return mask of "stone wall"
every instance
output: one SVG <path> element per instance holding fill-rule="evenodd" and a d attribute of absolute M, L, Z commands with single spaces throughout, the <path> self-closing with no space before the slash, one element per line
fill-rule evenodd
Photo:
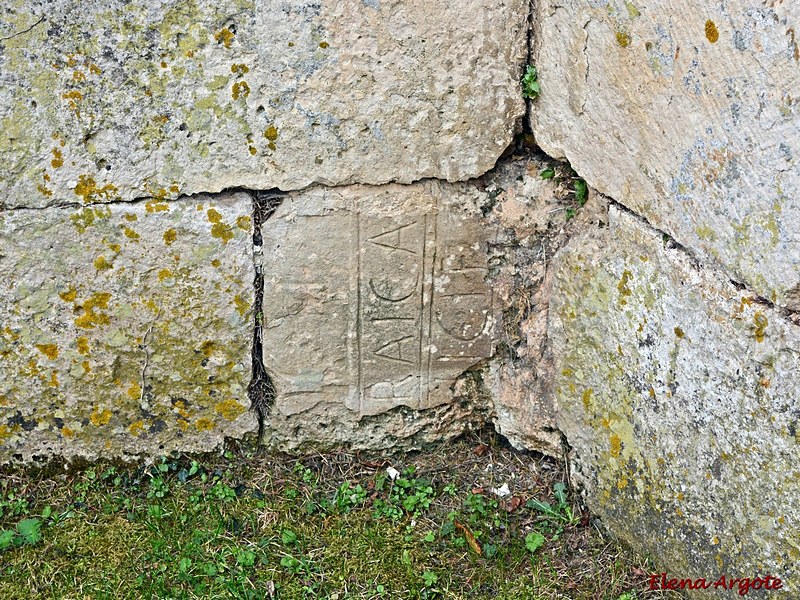
<path fill-rule="evenodd" d="M 42 462 L 54 457 L 128 457 L 214 449 L 228 437 L 251 436 L 274 448 L 412 448 L 490 422 L 518 447 L 566 457 L 588 504 L 613 533 L 654 556 L 657 564 L 684 577 L 779 575 L 796 595 L 798 503 L 798 385 L 800 285 L 800 113 L 800 7 L 789 1 L 731 0 L 721 4 L 615 0 L 524 0 L 255 2 L 247 0 L 45 2 L 15 1 L 0 7 L 0 296 L 0 462 Z M 541 93 L 526 103 L 519 83 L 527 63 L 537 66 Z"/>

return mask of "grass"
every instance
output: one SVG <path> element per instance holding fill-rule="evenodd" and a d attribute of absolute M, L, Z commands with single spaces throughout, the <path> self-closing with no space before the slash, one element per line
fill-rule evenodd
<path fill-rule="evenodd" d="M 641 559 L 602 537 L 566 487 L 561 466 L 541 456 L 515 452 L 490 433 L 483 433 L 421 453 L 392 456 L 366 456 L 338 453 L 295 458 L 282 455 L 263 455 L 234 444 L 223 455 L 165 458 L 151 465 L 100 464 L 58 473 L 0 470 L 0 542 L 5 532 L 6 549 L 0 552 L 0 597 L 7 599 L 56 598 L 234 598 L 419 599 L 450 598 L 525 600 L 558 598 L 627 600 L 669 597 L 645 590 L 648 567 Z"/>

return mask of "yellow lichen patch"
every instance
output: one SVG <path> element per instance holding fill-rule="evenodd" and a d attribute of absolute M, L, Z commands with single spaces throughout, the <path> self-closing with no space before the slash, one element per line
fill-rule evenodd
<path fill-rule="evenodd" d="M 768 320 L 762 311 L 757 311 L 753 317 L 754 334 L 757 342 L 761 343 L 764 341 L 766 329 L 768 325 Z"/>
<path fill-rule="evenodd" d="M 56 371 L 52 371 L 50 379 L 48 383 L 49 387 L 51 387 L 55 388 L 59 387 L 59 383 L 57 377 Z"/>
<path fill-rule="evenodd" d="M 1 425 L 0 426 L 0 443 L 1 445 L 4 441 L 6 439 L 11 436 L 11 432 L 7 425 L 3 424 Z"/>
<path fill-rule="evenodd" d="M 166 230 L 163 235 L 163 239 L 166 245 L 171 245 L 176 239 L 176 230 L 171 228 Z"/>
<path fill-rule="evenodd" d="M 108 409 L 104 409 L 100 412 L 96 407 L 90 415 L 90 420 L 92 424 L 96 426 L 100 426 L 108 424 L 111 420 L 112 414 Z"/>
<path fill-rule="evenodd" d="M 683 330 L 679 327 L 674 327 L 674 332 L 675 336 L 681 339 L 685 338 L 685 334 Z"/>
<path fill-rule="evenodd" d="M 113 243 L 109 243 L 108 246 L 113 252 L 118 253 L 121 251 L 121 247 L 119 244 Z"/>
<path fill-rule="evenodd" d="M 83 199 L 84 204 L 102 199 L 109 200 L 118 197 L 118 188 L 112 184 L 107 184 L 99 189 L 95 180 L 91 175 L 80 175 L 78 182 L 74 190 L 75 194 Z"/>
<path fill-rule="evenodd" d="M 224 45 L 225 48 L 230 48 L 232 42 L 234 38 L 234 33 L 232 32 L 227 27 L 214 34 L 214 38 L 217 43 Z"/>
<path fill-rule="evenodd" d="M 234 63 L 231 67 L 231 72 L 235 74 L 237 77 L 241 77 L 248 73 L 250 69 L 246 64 L 240 64 Z"/>
<path fill-rule="evenodd" d="M 712 43 L 716 43 L 719 38 L 719 33 L 717 28 L 714 22 L 710 19 L 705 22 L 705 35 L 708 41 Z"/>
<path fill-rule="evenodd" d="M 27 368 L 25 367 L 21 368 L 19 372 L 24 376 L 28 376 L 32 377 L 40 374 L 40 370 L 36 361 L 32 359 L 27 364 Z"/>
<path fill-rule="evenodd" d="M 257 154 L 257 149 L 256 147 L 251 145 L 252 146 L 248 146 L 248 150 L 250 154 L 254 156 L 255 155 Z"/>
<path fill-rule="evenodd" d="M 184 431 L 188 430 L 189 426 L 190 425 L 188 421 L 184 419 L 178 419 L 177 422 L 178 427 L 183 431 Z"/>
<path fill-rule="evenodd" d="M 195 423 L 195 427 L 196 427 L 198 431 L 206 431 L 210 430 L 214 428 L 214 423 L 212 420 L 205 418 L 201 418 Z"/>
<path fill-rule="evenodd" d="M 92 63 L 89 64 L 89 69 L 90 73 L 95 75 L 99 75 L 103 72 L 102 71 L 96 64 Z"/>
<path fill-rule="evenodd" d="M 36 347 L 41 353 L 51 360 L 55 360 L 59 355 L 59 347 L 55 344 L 37 344 Z"/>
<path fill-rule="evenodd" d="M 51 151 L 53 156 L 51 163 L 52 167 L 56 169 L 62 167 L 64 162 L 63 159 L 63 155 L 60 149 L 54 147 Z"/>
<path fill-rule="evenodd" d="M 85 374 L 91 373 L 92 370 L 89 361 L 83 361 L 81 364 Z"/>
<path fill-rule="evenodd" d="M 626 297 L 630 296 L 632 292 L 628 286 L 629 281 L 632 279 L 632 275 L 630 271 L 626 269 L 623 273 L 622 277 L 617 287 L 619 294 L 619 304 L 622 305 L 628 304 L 627 303 Z"/>
<path fill-rule="evenodd" d="M 185 418 L 189 418 L 190 414 L 188 410 L 184 401 L 182 400 L 178 400 L 173 402 L 174 409 L 179 415 Z"/>
<path fill-rule="evenodd" d="M 323 41 L 319 43 L 319 47 L 323 49 L 327 49 L 329 47 L 329 43 L 325 41 Z"/>
<path fill-rule="evenodd" d="M 62 93 L 62 98 L 68 101 L 68 107 L 76 116 L 80 117 L 80 109 L 79 102 L 83 99 L 83 95 L 79 91 L 75 90 L 72 90 L 63 94 Z"/>
<path fill-rule="evenodd" d="M 206 357 L 210 357 L 214 350 L 214 342 L 209 340 L 203 342 L 200 348 L 202 352 Z"/>
<path fill-rule="evenodd" d="M 212 225 L 211 233 L 212 237 L 218 238 L 222 240 L 225 245 L 228 241 L 233 238 L 233 233 L 232 228 L 228 225 L 224 223 L 216 223 Z"/>
<path fill-rule="evenodd" d="M 70 287 L 66 292 L 59 293 L 59 297 L 63 300 L 67 302 L 73 302 L 77 296 L 77 292 L 74 288 Z"/>
<path fill-rule="evenodd" d="M 628 484 L 628 480 L 625 476 L 621 477 L 617 483 L 617 488 L 621 490 L 625 489 L 626 488 Z"/>
<path fill-rule="evenodd" d="M 111 297 L 111 293 L 94 293 L 92 296 L 77 307 L 83 309 L 83 314 L 75 319 L 76 326 L 87 329 L 94 328 L 99 325 L 106 325 L 110 323 L 110 318 L 106 313 L 98 312 L 95 309 L 104 309 L 108 307 L 108 302 Z"/>
<path fill-rule="evenodd" d="M 586 411 L 589 411 L 590 407 L 591 400 L 591 396 L 593 391 L 590 387 L 583 392 L 582 397 L 583 406 Z"/>
<path fill-rule="evenodd" d="M 53 195 L 53 191 L 42 184 L 37 184 L 36 189 L 46 197 L 50 197 Z"/>
<path fill-rule="evenodd" d="M 173 272 L 168 269 L 161 269 L 158 273 L 158 279 L 163 282 L 166 279 L 173 277 Z"/>
<path fill-rule="evenodd" d="M 250 232 L 252 224 L 251 217 L 244 215 L 246 216 L 241 216 L 237 218 L 236 223 L 239 228 L 246 232 Z"/>
<path fill-rule="evenodd" d="M 211 233 L 212 237 L 219 238 L 226 244 L 229 240 L 233 238 L 233 232 L 231 227 L 223 222 L 222 221 L 222 216 L 214 207 L 207 210 L 207 219 L 213 224 L 212 226 Z"/>
<path fill-rule="evenodd" d="M 88 355 L 90 351 L 90 347 L 89 343 L 88 338 L 82 336 L 77 338 L 77 349 L 79 354 L 84 355 Z"/>
<path fill-rule="evenodd" d="M 263 134 L 265 138 L 271 142 L 275 142 L 279 136 L 278 129 L 273 125 L 269 125 L 265 130 Z"/>
<path fill-rule="evenodd" d="M 61 432 L 62 436 L 67 437 L 69 438 L 74 436 L 75 434 L 74 430 L 66 426 L 65 426 L 61 428 Z"/>
<path fill-rule="evenodd" d="M 249 96 L 250 92 L 250 87 L 246 81 L 241 81 L 233 84 L 232 89 L 232 96 L 233 100 L 237 100 L 241 97 L 242 98 Z"/>
<path fill-rule="evenodd" d="M 133 240 L 137 240 L 140 239 L 140 235 L 137 232 L 126 226 L 124 227 L 123 228 L 123 234 L 128 238 Z"/>
<path fill-rule="evenodd" d="M 169 208 L 168 204 L 164 202 L 160 202 L 156 200 L 149 200 L 145 205 L 146 212 L 151 213 L 164 212 L 168 212 Z"/>
<path fill-rule="evenodd" d="M 114 269 L 112 263 L 108 262 L 106 258 L 102 254 L 93 261 L 94 266 L 98 271 L 110 269 Z"/>
<path fill-rule="evenodd" d="M 234 302 L 236 309 L 240 316 L 244 317 L 250 308 L 250 304 L 241 297 L 242 296 L 238 294 L 234 296 Z"/>
<path fill-rule="evenodd" d="M 138 420 L 130 425 L 128 429 L 132 436 L 137 437 L 141 434 L 144 428 L 144 423 L 142 420 Z"/>
<path fill-rule="evenodd" d="M 610 439 L 610 452 L 611 456 L 615 458 L 620 456 L 621 451 L 622 447 L 622 443 L 620 437 L 616 434 L 611 434 Z"/>
<path fill-rule="evenodd" d="M 138 216 L 136 214 L 132 213 L 126 213 L 124 216 L 125 220 L 130 221 L 128 222 L 133 222 L 138 220 Z"/>
<path fill-rule="evenodd" d="M 139 384 L 133 381 L 126 392 L 127 396 L 133 400 L 137 401 L 141 398 L 142 394 L 142 390 Z"/>
<path fill-rule="evenodd" d="M 616 39 L 619 45 L 624 48 L 628 47 L 630 45 L 631 41 L 629 34 L 622 32 L 616 32 Z"/>
<path fill-rule="evenodd" d="M 211 265 L 216 268 L 220 266 L 221 265 L 221 261 L 218 259 L 214 259 L 211 261 Z"/>
<path fill-rule="evenodd" d="M 237 402 L 231 399 L 228 399 L 215 405 L 215 412 L 228 421 L 233 421 L 239 417 L 246 409 L 246 408 Z"/>

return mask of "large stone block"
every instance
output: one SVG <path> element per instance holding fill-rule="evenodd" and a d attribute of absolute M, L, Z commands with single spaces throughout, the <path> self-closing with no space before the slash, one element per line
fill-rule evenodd
<path fill-rule="evenodd" d="M 571 445 L 574 479 L 584 486 L 590 506 L 614 533 L 654 556 L 656 563 L 678 576 L 716 580 L 722 574 L 732 577 L 779 576 L 784 582 L 786 597 L 797 597 L 800 584 L 796 577 L 800 556 L 797 540 L 800 517 L 800 428 L 800 382 L 800 330 L 780 312 L 719 273 L 699 266 L 684 252 L 638 218 L 612 207 L 609 227 L 575 237 L 555 261 L 555 278 L 550 307 L 549 341 L 554 359 L 554 391 L 559 425 Z M 728 597 L 732 593 L 713 589 L 701 593 Z"/>
<path fill-rule="evenodd" d="M 800 105 L 797 91 L 800 87 L 800 5 L 796 2 L 733 0 L 712 5 L 702 1 L 604 0 L 544 1 L 536 3 L 533 60 L 538 68 L 542 94 L 533 104 L 531 123 L 538 143 L 551 156 L 566 157 L 591 186 L 614 198 L 704 257 L 723 265 L 729 274 L 765 298 L 784 306 L 800 308 L 800 174 Z"/>
<path fill-rule="evenodd" d="M 245 391 L 251 376 L 253 277 L 251 199 L 246 193 L 212 197 L 200 196 L 167 204 L 156 201 L 38 210 L 0 211 L 0 352 L 0 462 L 48 455 L 100 457 L 212 449 L 227 435 L 240 436 L 256 426 Z"/>
<path fill-rule="evenodd" d="M 385 414 L 401 407 L 420 414 L 418 428 L 437 407 L 452 401 L 451 387 L 459 375 L 492 356 L 495 319 L 488 280 L 487 247 L 493 231 L 483 225 L 479 204 L 486 196 L 473 189 L 432 182 L 410 186 L 352 187 L 333 190 L 317 190 L 289 195 L 262 229 L 264 244 L 264 301 L 263 356 L 278 391 L 276 406 L 279 415 L 315 422 L 321 413 L 328 420 L 356 425 L 362 418 Z M 383 434 L 385 439 L 399 433 L 388 428 Z M 361 445 L 367 440 L 335 440 Z"/>
<path fill-rule="evenodd" d="M 461 180 L 487 172 L 510 142 L 515 123 L 525 112 L 518 81 L 526 53 L 527 2 L 478 0 L 410 2 L 406 0 L 341 0 L 307 1 L 201 0 L 163 2 L 108 0 L 88 2 L 15 0 L 0 7 L 0 197 L 6 206 L 38 207 L 76 201 L 95 202 L 151 196 L 167 198 L 234 187 L 298 189 L 315 182 L 326 184 L 408 182 L 428 177 Z"/>

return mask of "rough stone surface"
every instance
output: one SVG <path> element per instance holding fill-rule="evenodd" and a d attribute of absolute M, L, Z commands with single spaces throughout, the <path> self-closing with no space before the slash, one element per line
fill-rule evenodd
<path fill-rule="evenodd" d="M 492 398 L 494 427 L 516 447 L 538 451 L 554 456 L 563 456 L 562 436 L 557 428 L 550 388 L 552 381 L 551 365 L 547 353 L 548 302 L 553 281 L 549 264 L 555 254 L 575 232 L 605 220 L 605 199 L 591 191 L 587 205 L 579 209 L 574 198 L 574 184 L 564 168 L 540 155 L 501 164 L 495 171 L 485 177 L 486 190 L 490 199 L 491 210 L 486 211 L 486 220 L 497 232 L 490 249 L 491 276 L 490 281 L 496 305 L 502 314 L 494 334 L 497 349 L 484 380 Z M 556 177 L 542 180 L 540 172 L 555 167 Z M 568 219 L 568 210 L 576 210 L 576 217 Z"/>
<path fill-rule="evenodd" d="M 656 564 L 686 578 L 749 577 L 770 574 L 784 578 L 786 597 L 797 597 L 800 554 L 798 539 L 800 410 L 797 374 L 800 367 L 800 330 L 776 310 L 713 270 L 699 268 L 687 254 L 635 216 L 611 206 L 610 227 L 574 237 L 556 260 L 549 326 L 558 421 L 572 448 L 571 462 L 575 480 L 585 487 L 588 503 L 614 533 L 653 555 Z M 717 588 L 701 594 L 730 597 Z"/>
<path fill-rule="evenodd" d="M 531 123 L 538 143 L 550 156 L 563 157 L 596 189 L 620 202 L 707 259 L 719 262 L 735 280 L 745 283 L 760 296 L 784 306 L 800 308 L 800 125 L 800 6 L 797 2 L 734 0 L 712 5 L 702 1 L 662 2 L 650 0 L 537 1 L 532 59 L 539 71 L 542 94 L 533 104 Z"/>
<path fill-rule="evenodd" d="M 408 1 L 402 0 L 295 2 L 257 2 L 250 0 L 133 1 L 101 0 L 90 2 L 13 0 L 0 6 L 0 196 L 5 206 L 35 207 L 79 201 L 101 202 L 150 196 L 167 198 L 234 187 L 299 189 L 315 181 L 326 184 L 408 182 L 429 176 L 458 181 L 487 172 L 511 141 L 513 128 L 525 110 L 518 83 L 526 52 L 527 1 L 521 0 Z"/>
<path fill-rule="evenodd" d="M 163 453 L 173 450 L 209 450 L 221 442 L 224 435 L 239 436 L 255 427 L 246 392 L 251 372 L 253 277 L 251 202 L 248 194 L 240 193 L 213 198 L 202 196 L 167 204 L 156 201 L 41 210 L 0 211 L 0 366 L 0 462 L 48 455 L 97 457 Z"/>

